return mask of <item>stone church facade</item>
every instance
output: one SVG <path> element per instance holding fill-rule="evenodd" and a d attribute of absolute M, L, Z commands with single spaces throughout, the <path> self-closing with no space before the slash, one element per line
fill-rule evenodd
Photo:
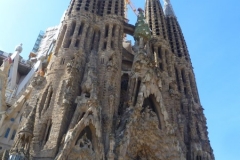
<path fill-rule="evenodd" d="M 29 100 L 25 102 L 25 117 L 19 129 L 15 143 L 10 152 L 9 159 L 58 160 L 76 160 L 80 159 L 89 160 L 193 160 L 214 160 L 213 152 L 209 141 L 205 117 L 200 102 L 190 56 L 180 27 L 169 0 L 165 0 L 164 10 L 158 0 L 146 0 L 145 13 L 139 8 L 138 20 L 135 26 L 128 24 L 125 19 L 124 12 L 125 0 L 72 0 L 69 6 L 63 22 L 62 27 L 49 63 L 45 70 L 45 75 L 39 75 L 34 78 L 31 84 L 32 92 Z M 132 35 L 136 41 L 133 47 L 129 41 L 123 41 L 125 34 Z"/>

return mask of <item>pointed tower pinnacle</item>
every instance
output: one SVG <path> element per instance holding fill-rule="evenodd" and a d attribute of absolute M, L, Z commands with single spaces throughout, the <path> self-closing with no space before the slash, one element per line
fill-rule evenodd
<path fill-rule="evenodd" d="M 170 0 L 164 0 L 164 12 L 165 16 L 171 17 L 169 16 L 176 17 L 174 11 L 170 2 Z"/>

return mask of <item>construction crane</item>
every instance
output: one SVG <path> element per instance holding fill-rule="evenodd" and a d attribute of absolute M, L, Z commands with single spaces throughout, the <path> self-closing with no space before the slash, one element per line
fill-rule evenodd
<path fill-rule="evenodd" d="M 135 7 L 131 1 L 132 0 L 125 0 L 125 18 L 128 19 L 128 5 L 129 5 L 135 14 L 138 15 L 137 9 Z"/>

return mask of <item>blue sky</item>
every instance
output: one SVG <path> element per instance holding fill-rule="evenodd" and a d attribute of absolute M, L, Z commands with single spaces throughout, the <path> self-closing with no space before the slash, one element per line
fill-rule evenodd
<path fill-rule="evenodd" d="M 204 112 L 207 118 L 209 136 L 216 160 L 238 160 L 240 156 L 240 64 L 240 0 L 234 0 L 229 1 L 223 0 L 171 0 L 174 9 L 177 16 L 187 42 L 197 81 L 201 102 L 205 110 Z M 23 50 L 22 57 L 27 58 L 30 51 L 31 51 L 40 30 L 44 30 L 48 27 L 58 25 L 61 17 L 65 9 L 67 9 L 70 0 L 0 0 L 0 50 L 7 52 L 13 52 L 15 46 L 20 43 L 23 43 Z M 132 0 L 135 6 L 143 8 L 145 0 Z M 129 9 L 129 15 L 130 23 L 135 24 L 136 17 Z"/>

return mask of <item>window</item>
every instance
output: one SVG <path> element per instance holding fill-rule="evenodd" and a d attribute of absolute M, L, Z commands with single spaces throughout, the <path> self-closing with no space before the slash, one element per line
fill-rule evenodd
<path fill-rule="evenodd" d="M 107 48 L 107 42 L 105 41 L 103 46 L 103 50 L 106 50 Z"/>
<path fill-rule="evenodd" d="M 72 22 L 70 33 L 70 36 L 73 36 L 75 30 L 76 24 L 75 20 L 74 22 Z"/>
<path fill-rule="evenodd" d="M 82 34 L 84 26 L 84 22 L 82 22 L 79 29 L 78 34 L 78 36 Z"/>
<path fill-rule="evenodd" d="M 109 29 L 109 25 L 106 25 L 105 30 L 105 38 L 109 37 L 108 36 Z"/>
<path fill-rule="evenodd" d="M 45 134 L 44 143 L 45 144 L 49 139 L 50 134 L 52 126 L 52 123 L 50 119 L 48 122 L 48 123 Z"/>
<path fill-rule="evenodd" d="M 16 134 L 16 130 L 14 130 L 11 137 L 11 140 L 14 140 Z"/>
<path fill-rule="evenodd" d="M 6 132 L 5 133 L 4 138 L 8 138 L 9 132 L 10 132 L 10 128 L 7 128 Z"/>
<path fill-rule="evenodd" d="M 75 44 L 76 45 L 74 46 L 78 48 L 79 46 L 80 41 L 81 40 L 77 39 Z"/>
<path fill-rule="evenodd" d="M 197 160 L 202 160 L 201 156 L 197 156 L 196 159 Z"/>

